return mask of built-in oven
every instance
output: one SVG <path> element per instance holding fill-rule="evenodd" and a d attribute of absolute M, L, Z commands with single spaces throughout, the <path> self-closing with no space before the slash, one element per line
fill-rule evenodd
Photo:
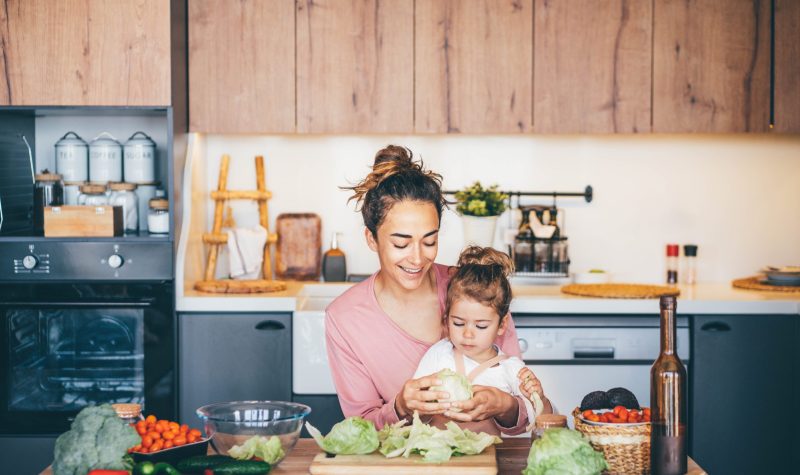
<path fill-rule="evenodd" d="M 660 329 L 658 315 L 532 315 L 516 314 L 514 318 L 523 359 L 540 380 L 545 393 L 560 413 L 569 415 L 574 408 L 579 406 L 583 397 L 591 391 L 605 391 L 615 387 L 623 387 L 633 392 L 641 406 L 650 406 L 650 368 L 660 352 Z M 689 369 L 690 349 L 688 317 L 677 317 L 677 352 L 684 365 Z M 571 417 L 568 424 L 572 426 Z"/>
<path fill-rule="evenodd" d="M 140 402 L 146 412 L 171 419 L 175 413 L 174 335 L 175 327 L 172 282 L 108 283 L 8 283 L 0 287 L 0 390 L 0 435 L 37 435 L 58 434 L 67 430 L 76 413 L 88 405 L 122 402 Z"/>

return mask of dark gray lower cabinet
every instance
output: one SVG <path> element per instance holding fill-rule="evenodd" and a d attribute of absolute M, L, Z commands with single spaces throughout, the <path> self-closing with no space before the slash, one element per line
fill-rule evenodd
<path fill-rule="evenodd" d="M 211 403 L 240 400 L 291 400 L 291 313 L 185 313 L 179 315 L 179 405 L 180 421 L 194 427 L 201 427 L 194 411 L 200 406 Z"/>
<path fill-rule="evenodd" d="M 313 410 L 307 420 L 324 434 L 328 433 L 333 425 L 343 420 L 344 418 L 337 395 L 293 395 L 293 401 L 308 405 Z M 300 437 L 311 437 L 304 427 Z"/>
<path fill-rule="evenodd" d="M 37 475 L 52 463 L 56 437 L 0 437 L 0 474 L 29 475 Z"/>
<path fill-rule="evenodd" d="M 800 319 L 797 315 L 741 315 L 737 316 L 696 316 L 693 323 L 692 369 L 689 373 L 690 381 L 690 454 L 704 470 L 712 474 L 791 473 L 785 469 L 796 465 L 800 432 L 794 428 L 792 416 L 798 406 L 798 339 Z"/>

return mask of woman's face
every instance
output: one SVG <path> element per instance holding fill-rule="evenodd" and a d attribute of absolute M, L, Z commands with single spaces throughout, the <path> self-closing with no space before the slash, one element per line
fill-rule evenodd
<path fill-rule="evenodd" d="M 434 261 L 438 251 L 438 240 L 439 220 L 436 208 L 432 203 L 416 201 L 401 201 L 394 204 L 388 212 L 382 224 L 377 228 L 377 240 L 368 229 L 365 231 L 368 244 L 378 255 L 383 276 L 408 290 L 415 290 L 423 283 Z"/>
<path fill-rule="evenodd" d="M 507 319 L 503 319 L 503 324 L 500 323 L 500 317 L 492 307 L 468 298 L 458 298 L 453 301 L 447 319 L 448 335 L 451 342 L 466 355 L 474 360 L 481 362 L 494 356 L 492 346 L 497 336 L 505 332 L 507 324 Z"/>

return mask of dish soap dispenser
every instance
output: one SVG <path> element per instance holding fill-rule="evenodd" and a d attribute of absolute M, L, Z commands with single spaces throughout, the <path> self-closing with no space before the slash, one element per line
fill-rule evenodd
<path fill-rule="evenodd" d="M 338 233 L 334 232 L 332 236 L 331 246 L 329 250 L 324 253 L 322 265 L 322 271 L 323 277 L 326 282 L 344 282 L 346 279 L 346 262 L 344 253 L 338 247 Z"/>

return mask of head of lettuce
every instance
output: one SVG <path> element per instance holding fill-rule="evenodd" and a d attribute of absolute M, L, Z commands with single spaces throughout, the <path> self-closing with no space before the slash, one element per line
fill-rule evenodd
<path fill-rule="evenodd" d="M 325 437 L 314 427 L 306 421 L 306 428 L 320 447 L 327 453 L 343 455 L 362 454 L 369 454 L 378 449 L 379 444 L 378 433 L 373 423 L 358 416 L 352 416 L 334 425 L 329 433 Z"/>
<path fill-rule="evenodd" d="M 544 475 L 548 474 L 571 475 L 590 475 L 599 474 L 608 468 L 606 461 L 602 453 L 595 451 L 588 442 L 579 432 L 564 428 L 552 428 L 545 431 L 542 437 L 533 442 L 527 461 L 527 467 L 522 471 L 523 475 Z"/>

